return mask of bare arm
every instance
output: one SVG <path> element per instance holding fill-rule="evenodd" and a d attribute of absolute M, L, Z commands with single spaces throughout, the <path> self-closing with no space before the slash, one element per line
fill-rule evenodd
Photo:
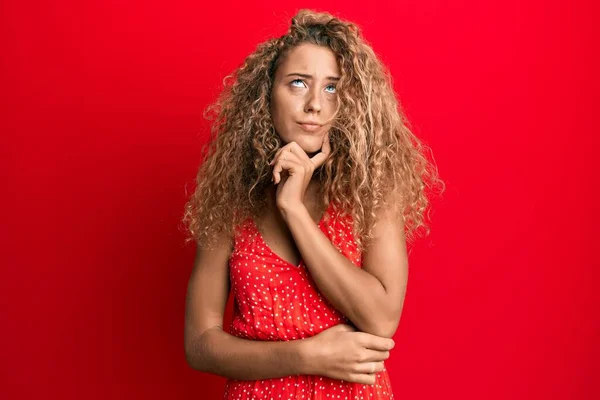
<path fill-rule="evenodd" d="M 222 331 L 223 317 L 230 289 L 228 262 L 232 246 L 231 240 L 222 240 L 218 247 L 210 251 L 198 247 L 193 271 L 189 281 L 186 301 L 184 343 L 186 359 L 189 365 L 195 369 L 238 380 L 257 380 L 309 373 L 306 351 L 307 350 L 305 340 L 282 342 L 253 341 L 236 337 Z"/>
<path fill-rule="evenodd" d="M 392 337 L 397 329 L 404 300 L 408 274 L 408 264 L 406 250 L 403 219 L 390 207 L 380 210 L 374 230 L 374 239 L 370 247 L 364 251 L 362 268 L 358 268 L 334 247 L 330 241 L 315 224 L 305 207 L 301 206 L 282 212 L 304 261 L 320 291 L 336 308 L 351 320 L 358 329 L 364 332 L 383 337 Z"/>

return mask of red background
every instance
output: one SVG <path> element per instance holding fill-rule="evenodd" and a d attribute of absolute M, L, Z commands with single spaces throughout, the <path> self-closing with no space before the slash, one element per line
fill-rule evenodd
<path fill-rule="evenodd" d="M 2 2 L 0 29 L 2 41 L 2 175 L 3 179 L 1 308 L 0 395 L 2 399 L 81 398 L 220 399 L 225 379 L 191 370 L 186 364 L 183 349 L 184 299 L 194 254 L 194 246 L 184 246 L 179 221 L 199 163 L 200 146 L 209 126 L 200 114 L 220 91 L 222 78 L 238 66 L 260 41 L 283 34 L 298 6 L 331 11 L 360 25 L 368 41 L 393 72 L 395 87 L 418 136 L 430 146 L 448 190 L 433 202 L 432 235 L 411 247 L 410 276 L 404 311 L 388 367 L 397 399 L 600 399 L 599 262 L 592 245 L 599 237 L 597 160 L 598 124 L 592 113 L 598 104 L 597 10 L 582 1 L 466 1 L 306 2 L 202 5 L 198 2 L 47 2 L 41 4 Z"/>

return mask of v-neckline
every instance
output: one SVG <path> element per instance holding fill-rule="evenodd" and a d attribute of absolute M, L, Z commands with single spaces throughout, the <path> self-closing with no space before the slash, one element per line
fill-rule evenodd
<path fill-rule="evenodd" d="M 256 231 L 258 237 L 261 243 L 268 252 L 275 258 L 285 264 L 296 268 L 300 268 L 304 263 L 304 261 L 301 257 L 298 266 L 284 259 L 276 253 L 273 250 L 266 242 L 255 221 L 253 217 L 251 217 L 250 220 L 253 227 Z M 322 226 L 323 222 L 329 211 L 331 207 L 332 203 L 331 200 L 325 211 L 321 217 L 317 225 L 323 232 Z"/>

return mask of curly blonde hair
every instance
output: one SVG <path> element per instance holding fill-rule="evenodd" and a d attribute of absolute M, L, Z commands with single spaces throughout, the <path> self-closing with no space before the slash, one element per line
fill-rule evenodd
<path fill-rule="evenodd" d="M 217 100 L 205 110 L 204 117 L 213 122 L 209 139 L 202 150 L 202 163 L 197 174 L 195 191 L 186 203 L 182 221 L 190 232 L 186 242 L 193 240 L 208 248 L 215 244 L 215 238 L 224 234 L 231 237 L 237 225 L 249 217 L 257 217 L 266 205 L 265 190 L 271 183 L 271 170 L 268 164 L 283 143 L 274 128 L 270 112 L 270 96 L 276 70 L 288 51 L 303 42 L 328 47 L 336 56 L 341 76 L 336 88 L 339 97 L 335 119 L 330 129 L 331 153 L 327 161 L 315 172 L 320 188 L 320 196 L 325 205 L 334 200 L 341 216 L 351 215 L 356 245 L 361 253 L 372 238 L 372 229 L 378 209 L 392 201 L 403 216 L 407 241 L 412 241 L 418 232 L 430 233 L 425 220 L 429 213 L 427 188 L 432 189 L 439 185 L 444 190 L 445 184 L 438 178 L 437 171 L 424 155 L 425 146 L 411 131 L 394 93 L 390 73 L 363 38 L 358 27 L 353 23 L 341 20 L 328 13 L 302 9 L 294 16 L 286 34 L 259 44 L 238 69 L 224 79 L 224 88 Z"/>

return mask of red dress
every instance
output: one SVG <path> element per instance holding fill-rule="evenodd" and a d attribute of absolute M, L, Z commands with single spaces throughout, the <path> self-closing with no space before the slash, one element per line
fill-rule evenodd
<path fill-rule="evenodd" d="M 231 288 L 234 294 L 234 310 L 230 333 L 238 337 L 252 340 L 281 341 L 296 340 L 313 336 L 337 324 L 349 322 L 346 317 L 333 307 L 326 298 L 322 296 L 303 262 L 296 266 L 282 259 L 267 246 L 253 220 L 249 217 L 236 232 L 233 251 L 229 261 Z M 345 400 L 394 399 L 387 370 L 377 373 L 375 386 L 337 380 L 322 376 L 298 375 L 262 380 L 241 380 L 227 379 L 224 396 L 225 400 L 245 400 L 256 399 L 277 400 L 300 399 L 309 400 L 328 399 Z M 343 218 L 332 218 L 334 206 L 330 204 L 318 226 L 340 252 L 360 268 L 363 259 L 357 249 L 352 233 L 350 216 Z"/>

